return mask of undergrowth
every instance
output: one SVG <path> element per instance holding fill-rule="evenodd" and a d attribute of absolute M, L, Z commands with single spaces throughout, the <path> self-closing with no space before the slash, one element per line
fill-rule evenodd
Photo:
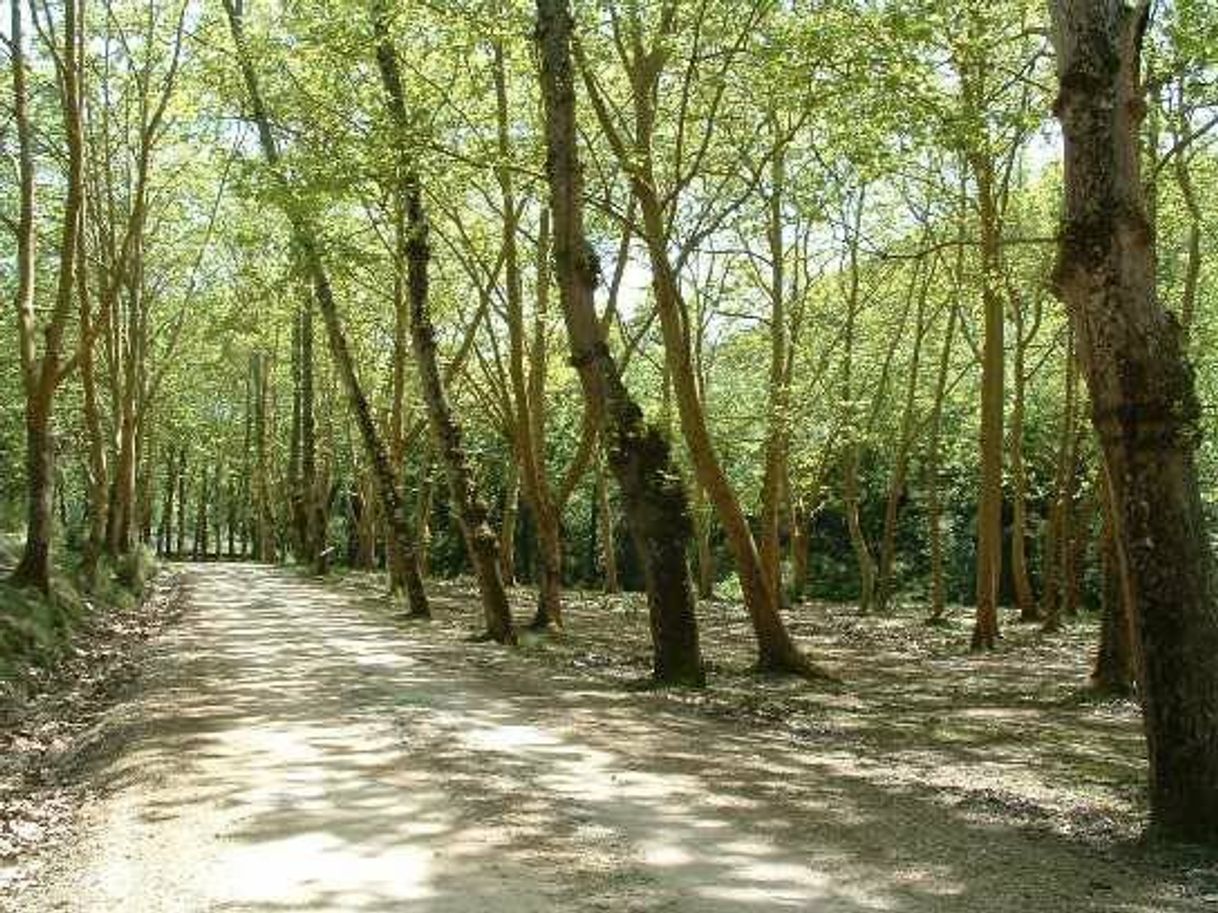
<path fill-rule="evenodd" d="M 81 574 L 79 555 L 65 550 L 52 575 L 51 591 L 47 596 L 35 589 L 15 587 L 6 579 L 19 558 L 19 543 L 8 537 L 0 537 L 0 685 L 6 688 L 54 665 L 72 645 L 74 635 L 86 625 L 95 611 L 104 608 L 123 610 L 138 604 L 157 568 L 153 553 L 143 546 L 115 560 L 103 559 L 99 566 L 95 585 L 87 588 Z"/>

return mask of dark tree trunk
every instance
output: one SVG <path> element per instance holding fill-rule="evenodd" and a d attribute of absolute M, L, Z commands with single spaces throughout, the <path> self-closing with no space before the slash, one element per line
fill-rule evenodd
<path fill-rule="evenodd" d="M 1065 144 L 1065 209 L 1055 281 L 1075 331 L 1091 394 L 1092 416 L 1112 486 L 1119 551 L 1128 569 L 1139 687 L 1148 746 L 1152 819 L 1165 834 L 1191 839 L 1218 841 L 1218 591 L 1195 463 L 1200 412 L 1192 370 L 1183 352 L 1181 327 L 1157 300 L 1152 225 L 1147 221 L 1140 174 L 1138 128 L 1145 107 L 1140 72 L 1140 50 L 1149 10 L 1145 3 L 1132 8 L 1117 0 L 1057 0 L 1051 4 L 1061 90 L 1055 108 L 1061 120 Z"/>
<path fill-rule="evenodd" d="M 1120 552 L 1121 546 L 1117 539 L 1111 489 L 1102 470 L 1098 484 L 1103 486 L 1103 524 L 1101 533 L 1102 605 L 1101 633 L 1091 677 L 1092 686 L 1102 693 L 1124 696 L 1132 693 L 1135 682 L 1132 629 L 1131 587 Z"/>
<path fill-rule="evenodd" d="M 27 522 L 25 547 L 20 561 L 12 576 L 14 585 L 35 587 L 45 593 L 50 591 L 50 552 L 53 530 L 54 469 L 53 440 L 49 425 L 50 402 L 36 398 L 27 402 L 25 417 L 26 433 L 26 462 Z"/>
<path fill-rule="evenodd" d="M 602 335 L 593 299 L 597 273 L 584 231 L 582 177 L 578 159 L 573 72 L 570 52 L 572 21 L 567 0 L 537 0 L 537 28 L 547 148 L 547 167 L 554 232 L 554 254 L 572 361 L 579 373 L 588 408 L 594 410 L 601 425 L 610 465 L 620 487 L 625 513 L 643 569 L 647 588 L 654 653 L 653 673 L 658 682 L 704 684 L 693 595 L 686 559 L 692 528 L 684 485 L 663 433 L 645 421 L 642 412 L 627 391 Z"/>
<path fill-rule="evenodd" d="M 503 579 L 498 537 L 490 521 L 489 508 L 478 494 L 460 430 L 445 393 L 437 356 L 437 346 L 428 303 L 430 246 L 419 178 L 408 161 L 399 160 L 398 191 L 402 197 L 406 222 L 406 263 L 412 345 L 433 437 L 447 477 L 453 506 L 478 583 L 487 626 L 486 637 L 501 643 L 514 643 L 516 638 Z M 376 38 L 376 56 L 392 119 L 398 132 L 397 143 L 406 143 L 409 121 L 397 57 L 389 30 L 388 14 L 382 0 L 373 0 L 373 27 Z"/>

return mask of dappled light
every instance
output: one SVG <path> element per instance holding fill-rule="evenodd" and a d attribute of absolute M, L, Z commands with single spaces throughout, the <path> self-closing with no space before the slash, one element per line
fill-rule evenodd
<path fill-rule="evenodd" d="M 88 895 L 95 909 L 396 910 L 444 911 L 570 909 L 729 911 L 952 911 L 1033 909 L 1068 896 L 1076 909 L 1108 909 L 1106 898 L 1121 895 L 1124 911 L 1194 910 L 1168 890 L 1169 876 L 1120 846 L 1099 851 L 1052 829 L 1013 823 L 976 805 L 973 759 L 925 732 L 898 734 L 896 747 L 848 737 L 807 737 L 770 723 L 719 718 L 706 707 L 624 688 L 609 675 L 577 674 L 555 690 L 557 655 L 510 654 L 453 637 L 454 628 L 470 623 L 470 605 L 451 592 L 435 623 L 400 628 L 374 606 L 358 607 L 356 586 L 328 587 L 257 565 L 191 566 L 186 617 L 157 644 L 138 695 L 114 709 L 104 748 L 90 760 L 96 795 L 83 810 L 84 836 L 40 895 L 48 905 Z M 872 700 L 896 701 L 860 681 L 849 703 L 830 692 L 823 699 L 870 725 L 866 709 Z M 1007 772 L 995 779 L 1007 793 L 1025 788 Z M 963 727 L 993 724 L 991 714 L 975 714 Z M 1024 726 L 1027 714 L 1016 712 L 1005 724 Z"/>

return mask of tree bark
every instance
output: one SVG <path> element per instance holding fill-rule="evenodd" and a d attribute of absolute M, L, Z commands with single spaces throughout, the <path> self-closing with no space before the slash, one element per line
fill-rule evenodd
<path fill-rule="evenodd" d="M 544 321 L 549 293 L 549 213 L 542 211 L 537 256 L 537 303 L 529 371 L 525 365 L 525 327 L 522 285 L 517 239 L 519 206 L 516 200 L 511 161 L 511 149 L 504 45 L 501 40 L 495 42 L 493 75 L 495 84 L 499 162 L 496 172 L 504 211 L 502 230 L 510 354 L 509 367 L 514 429 L 524 491 L 536 524 L 539 563 L 537 608 L 531 628 L 562 627 L 562 554 L 561 521 L 546 470 L 544 380 L 546 367 Z"/>
<path fill-rule="evenodd" d="M 1183 351 L 1181 326 L 1156 300 L 1153 230 L 1146 218 L 1139 163 L 1138 126 L 1145 109 L 1140 74 L 1140 49 L 1148 17 L 1147 3 L 1131 8 L 1117 0 L 1055 0 L 1051 5 L 1060 89 L 1055 108 L 1063 128 L 1065 208 L 1055 281 L 1075 331 L 1091 394 L 1092 422 L 1100 440 L 1113 493 L 1119 552 L 1128 567 L 1139 683 L 1148 745 L 1152 820 L 1165 834 L 1190 839 L 1218 841 L 1218 636 L 1218 595 L 1195 461 L 1200 411 L 1192 371 Z"/>
<path fill-rule="evenodd" d="M 447 400 L 438 363 L 435 331 L 429 314 L 429 264 L 431 253 L 420 181 L 404 145 L 408 138 L 409 121 L 397 55 L 393 46 L 385 0 L 372 0 L 372 17 L 378 67 L 399 146 L 397 192 L 401 195 L 406 219 L 406 279 L 410 308 L 410 329 L 417 370 L 436 448 L 446 471 L 451 498 L 478 584 L 486 622 L 485 636 L 500 643 L 515 643 L 516 638 L 503 579 L 498 537 L 490 521 L 489 508 L 479 496 L 464 445 L 462 431 Z"/>
<path fill-rule="evenodd" d="M 982 357 L 980 454 L 981 464 L 980 497 L 976 518 L 976 612 L 971 647 L 975 651 L 994 649 L 999 634 L 998 613 L 1002 570 L 1003 444 L 1004 394 L 1004 312 L 1003 299 L 997 285 L 1000 266 L 1000 232 L 996 205 L 992 159 L 978 154 L 974 158 L 973 169 L 978 186 L 981 236 L 984 330 Z"/>
<path fill-rule="evenodd" d="M 83 195 L 83 148 L 79 59 L 81 16 L 76 1 L 65 4 L 62 24 L 63 48 L 55 58 L 68 152 L 67 185 L 63 208 L 56 297 L 44 330 L 42 358 L 37 358 L 35 301 L 36 287 L 36 246 L 34 138 L 29 118 L 21 0 L 12 0 L 9 45 L 14 94 L 13 114 L 18 138 L 19 215 L 17 229 L 17 287 L 15 299 L 20 362 L 25 400 L 27 519 L 25 548 L 11 579 L 17 586 L 30 586 L 49 594 L 55 475 L 55 455 L 51 423 L 54 395 L 66 372 L 62 357 L 64 331 L 74 298 Z"/>
<path fill-rule="evenodd" d="M 388 545 L 391 582 L 405 587 L 411 617 L 429 617 L 430 613 L 412 536 L 387 449 L 376 427 L 367 398 L 361 386 L 339 316 L 329 276 L 322 257 L 316 229 L 291 198 L 286 179 L 279 169 L 280 157 L 254 67 L 245 44 L 240 0 L 223 0 L 238 61 L 263 153 L 274 178 L 283 185 L 286 211 L 300 256 L 313 284 L 316 303 L 322 315 L 333 359 L 354 415 L 362 443 L 376 480 L 378 496 L 387 520 Z"/>
<path fill-rule="evenodd" d="M 684 487 L 664 436 L 644 419 L 643 414 L 624 386 L 597 319 L 593 296 L 597 278 L 594 257 L 584 231 L 582 174 L 577 151 L 574 80 L 571 53 L 572 20 L 567 0 L 537 0 L 537 31 L 547 153 L 547 169 L 554 234 L 554 258 L 573 365 L 578 369 L 587 407 L 595 413 L 622 496 L 624 510 L 643 569 L 647 588 L 653 647 L 653 676 L 659 682 L 701 685 L 705 680 L 699 645 L 693 593 L 685 561 L 692 527 Z"/>

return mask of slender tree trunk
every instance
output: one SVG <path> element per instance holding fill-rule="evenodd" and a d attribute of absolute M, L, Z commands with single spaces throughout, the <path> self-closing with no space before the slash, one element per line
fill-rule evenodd
<path fill-rule="evenodd" d="M 1042 598 L 1043 629 L 1048 633 L 1059 630 L 1063 607 L 1071 584 L 1069 578 L 1070 569 L 1064 556 L 1068 553 L 1076 461 L 1078 381 L 1078 370 L 1073 331 L 1068 330 L 1066 352 L 1065 403 L 1055 477 L 1054 497 L 1050 510 L 1043 553 L 1045 557 L 1045 577 Z"/>
<path fill-rule="evenodd" d="M 603 573 L 603 588 L 606 593 L 615 594 L 621 591 L 616 551 L 615 522 L 601 448 L 598 446 L 595 458 L 597 511 L 601 566 Z"/>
<path fill-rule="evenodd" d="M 520 485 L 520 472 L 517 460 L 514 455 L 505 462 L 502 518 L 500 531 L 502 574 L 505 586 L 511 587 L 516 585 L 516 563 L 515 559 L 516 541 L 515 533 L 518 520 Z"/>
<path fill-rule="evenodd" d="M 537 608 L 531 628 L 562 627 L 561 587 L 562 583 L 562 549 L 560 516 L 547 476 L 545 453 L 544 377 L 546 368 L 544 321 L 549 292 L 549 216 L 542 211 L 537 258 L 537 314 L 535 321 L 540 331 L 533 334 L 530 371 L 526 373 L 525 334 L 522 281 L 517 240 L 520 207 L 516 200 L 512 168 L 504 42 L 495 41 L 493 73 L 496 97 L 499 164 L 496 171 L 504 212 L 502 230 L 510 354 L 509 367 L 514 429 L 524 492 L 536 524 L 539 564 Z"/>
<path fill-rule="evenodd" d="M 783 198 L 786 180 L 785 141 L 780 141 L 774 153 L 771 165 L 771 190 L 767 203 L 768 213 L 767 238 L 770 260 L 769 295 L 771 300 L 770 331 L 770 360 L 767 396 L 768 412 L 761 493 L 759 557 L 772 594 L 780 601 L 783 593 L 780 529 L 783 483 L 786 476 L 790 433 L 788 359 L 788 325 L 784 262 L 785 248 L 783 234 Z"/>
<path fill-rule="evenodd" d="M 486 637 L 501 643 L 514 643 L 516 638 L 503 579 L 498 538 L 489 518 L 489 508 L 478 495 L 460 427 L 447 400 L 437 358 L 437 345 L 428 307 L 430 246 L 419 177 L 402 147 L 398 164 L 397 191 L 403 198 L 407 230 L 406 267 L 412 346 L 432 433 L 448 482 L 452 501 L 478 584 L 487 626 Z M 393 46 L 385 0 L 372 0 L 373 29 L 376 37 L 376 57 L 391 116 L 397 130 L 397 143 L 404 144 L 408 138 L 409 120 L 396 52 Z"/>
<path fill-rule="evenodd" d="M 301 258 L 313 282 L 315 298 L 322 315 L 333 359 L 347 396 L 360 433 L 360 438 L 376 478 L 378 496 L 387 519 L 390 581 L 400 581 L 405 588 L 412 617 L 429 617 L 430 613 L 411 533 L 387 450 L 376 427 L 366 396 L 360 384 L 350 350 L 341 325 L 331 283 L 322 258 L 315 229 L 289 195 L 285 194 L 285 208 Z M 286 180 L 279 170 L 280 157 L 256 74 L 245 43 L 239 0 L 223 0 L 243 79 L 264 155 L 274 177 L 288 190 Z"/>
<path fill-rule="evenodd" d="M 1200 412 L 1192 371 L 1184 354 L 1181 326 L 1156 300 L 1153 228 L 1146 218 L 1139 169 L 1138 125 L 1145 108 L 1140 73 L 1140 53 L 1149 5 L 1057 0 L 1051 4 L 1060 87 L 1056 108 L 1063 128 L 1065 205 L 1056 282 L 1077 337 L 1091 395 L 1092 417 L 1112 487 L 1119 555 L 1128 567 L 1139 686 L 1148 745 L 1152 819 L 1165 833 L 1190 839 L 1218 841 L 1218 647 L 1218 596 L 1213 555 L 1208 539 L 1195 460 Z"/>
<path fill-rule="evenodd" d="M 1011 552 L 1011 566 L 1015 603 L 1020 612 L 1020 622 L 1035 622 L 1040 620 L 1040 611 L 1032 588 L 1028 566 L 1027 549 L 1027 477 L 1024 455 L 1025 395 L 1027 382 L 1025 362 L 1026 343 L 1023 337 L 1024 322 L 1021 305 L 1014 303 L 1016 342 L 1014 350 L 1013 404 L 1009 428 L 1010 440 L 1009 448 L 1011 470 L 1013 513 Z"/>
<path fill-rule="evenodd" d="M 81 23 L 77 3 L 66 4 L 62 24 L 63 46 L 56 60 L 68 154 L 67 186 L 63 209 L 56 298 L 44 330 L 44 344 L 41 358 L 36 357 L 35 272 L 36 267 L 35 174 L 33 134 L 29 118 L 22 16 L 20 0 L 11 0 L 9 50 L 14 92 L 13 114 L 18 140 L 19 215 L 17 229 L 17 277 L 16 304 L 19 354 L 25 399 L 27 510 L 26 544 L 11 580 L 18 586 L 31 586 L 49 594 L 54 501 L 55 459 L 51 422 L 54 395 L 65 374 L 62 359 L 63 336 L 74 298 L 83 195 L 83 145 L 78 55 Z"/>
<path fill-rule="evenodd" d="M 108 476 L 105 441 L 98 398 L 94 355 L 96 350 L 97 328 L 93 321 L 93 310 L 89 292 L 86 249 L 83 230 L 77 244 L 77 278 L 80 321 L 78 355 L 82 389 L 82 415 L 88 446 L 87 475 L 86 481 L 89 510 L 89 523 L 83 555 L 83 575 L 87 589 L 93 590 L 98 582 L 98 565 L 106 544 L 106 528 L 108 509 Z M 166 526 L 165 553 L 171 552 L 168 534 L 171 528 Z M 166 495 L 171 506 L 173 497 L 171 492 Z M 82 207 L 82 220 L 86 210 Z"/>
<path fill-rule="evenodd" d="M 714 599 L 717 573 L 713 544 L 714 522 L 714 511 L 707 502 L 705 491 L 695 478 L 692 482 L 693 492 L 693 517 L 696 553 L 695 557 L 696 573 L 695 580 L 698 598 L 704 600 Z"/>
<path fill-rule="evenodd" d="M 547 153 L 547 168 L 554 233 L 554 257 L 573 364 L 578 369 L 587 407 L 595 412 L 622 495 L 623 506 L 646 579 L 654 654 L 653 671 L 656 681 L 700 685 L 705 682 L 698 640 L 694 598 L 685 560 L 692 527 L 684 487 L 663 434 L 645 422 L 643 414 L 623 385 L 616 364 L 604 340 L 593 299 L 597 273 L 584 229 L 582 176 L 577 151 L 574 80 L 571 53 L 572 20 L 567 0 L 537 0 L 537 29 Z"/>
<path fill-rule="evenodd" d="M 893 587 L 893 569 L 896 547 L 896 531 L 901 501 L 906 487 L 910 452 L 913 442 L 915 427 L 917 390 L 919 381 L 922 346 L 927 332 L 926 317 L 926 306 L 932 271 L 926 268 L 919 287 L 915 321 L 915 338 L 909 366 L 898 444 L 889 480 L 881 542 L 876 588 L 876 609 L 882 612 L 889 610 Z"/>
<path fill-rule="evenodd" d="M 208 533 L 209 529 L 208 510 L 209 491 L 207 467 L 205 461 L 200 464 L 194 541 L 192 551 L 193 561 L 206 560 L 209 540 Z"/>
<path fill-rule="evenodd" d="M 982 357 L 980 457 L 981 461 L 980 497 L 977 513 L 976 596 L 976 614 L 971 646 L 974 651 L 993 649 L 999 636 L 998 611 L 1002 573 L 1003 441 L 1004 385 L 1004 303 L 997 284 L 1000 252 L 1000 233 L 995 197 L 993 162 L 988 158 L 977 156 L 973 168 L 978 186 L 983 284 L 984 339 Z"/>
<path fill-rule="evenodd" d="M 171 444 L 167 449 L 166 483 L 161 522 L 161 539 L 162 547 L 159 553 L 166 558 L 173 558 L 173 542 L 172 537 L 174 525 L 175 498 L 178 484 L 176 476 L 178 466 L 175 447 Z"/>
<path fill-rule="evenodd" d="M 180 558 L 184 558 L 186 554 L 186 538 L 187 509 L 187 450 L 183 446 L 179 456 L 179 465 L 177 476 L 178 495 L 177 500 L 178 506 L 177 529 L 177 547 L 174 553 Z"/>
<path fill-rule="evenodd" d="M 859 508 L 859 473 L 861 458 L 860 432 L 854 399 L 853 369 L 857 319 L 860 308 L 860 294 L 859 242 L 864 196 L 860 190 L 854 217 L 848 252 L 849 260 L 848 293 L 841 389 L 843 406 L 848 412 L 843 487 L 843 503 L 851 546 L 855 554 L 859 575 L 859 590 L 858 605 L 861 613 L 869 613 L 873 606 L 876 571 L 874 559 L 862 527 Z"/>

